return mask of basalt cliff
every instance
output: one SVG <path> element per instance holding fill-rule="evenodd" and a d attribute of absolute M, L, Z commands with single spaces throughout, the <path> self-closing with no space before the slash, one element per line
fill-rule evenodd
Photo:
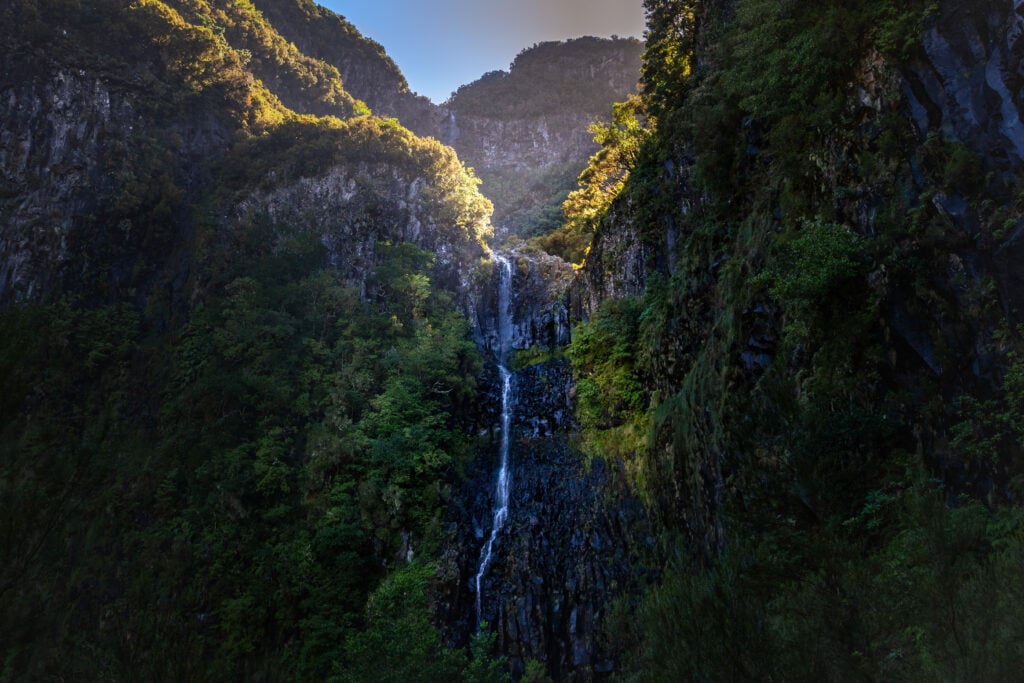
<path fill-rule="evenodd" d="M 159 680 L 1010 680 L 1024 661 L 1024 599 L 1022 251 L 1024 228 L 1024 3 L 920 1 L 645 0 L 645 40 L 584 38 L 536 45 L 438 105 L 414 94 L 384 49 L 337 15 L 308 1 L 12 0 L 0 10 L 0 524 L 0 680 Z"/>

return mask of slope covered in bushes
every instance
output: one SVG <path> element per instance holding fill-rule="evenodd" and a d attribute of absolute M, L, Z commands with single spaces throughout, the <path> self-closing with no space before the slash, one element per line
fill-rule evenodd
<path fill-rule="evenodd" d="M 1006 104 L 975 111 L 972 125 L 946 106 L 969 88 L 996 89 L 980 70 L 927 81 L 949 63 L 986 63 L 989 75 L 1014 67 L 1002 45 L 1013 45 L 1016 16 L 1006 3 L 816 3 L 757 0 L 714 2 L 649 0 L 642 111 L 648 128 L 621 190 L 581 218 L 589 251 L 574 298 L 589 321 L 577 328 L 569 353 L 577 369 L 583 442 L 596 454 L 623 455 L 664 530 L 665 574 L 639 611 L 612 624 L 640 679 L 679 680 L 1001 679 L 1019 666 L 1024 623 L 1017 605 L 1024 537 L 1021 509 L 1020 298 L 1008 253 L 1015 253 L 1021 206 L 1021 159 L 1014 154 Z M 623 141 L 612 137 L 605 154 L 617 154 Z"/>

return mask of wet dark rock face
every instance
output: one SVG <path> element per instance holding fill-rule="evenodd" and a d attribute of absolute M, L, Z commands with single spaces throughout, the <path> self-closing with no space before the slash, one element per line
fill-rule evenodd
<path fill-rule="evenodd" d="M 639 295 L 644 291 L 652 264 L 653 245 L 645 243 L 638 226 L 634 224 L 629 211 L 616 206 L 611 209 L 606 223 L 614 228 L 600 231 L 595 235 L 585 264 L 570 288 L 570 307 L 573 319 L 589 319 L 604 301 Z M 664 249 L 665 254 L 672 254 L 672 248 Z M 670 238 L 666 234 L 666 244 Z"/>
<path fill-rule="evenodd" d="M 979 3 L 975 4 L 945 3 L 941 15 L 924 33 L 924 55 L 911 63 L 905 71 L 904 93 L 915 121 L 922 133 L 938 130 L 963 142 L 1003 169 L 1019 166 L 1024 159 L 1024 126 L 1019 113 L 1024 77 L 1024 0 L 1003 3 Z"/>
<path fill-rule="evenodd" d="M 623 473 L 599 459 L 587 464 L 564 432 L 534 438 L 536 415 L 517 415 L 513 429 L 510 518 L 495 545 L 495 556 L 483 580 L 482 618 L 497 633 L 500 652 L 509 655 L 513 674 L 518 678 L 528 658 L 544 662 L 554 680 L 592 680 L 615 669 L 614 655 L 601 649 L 597 631 L 613 600 L 639 586 L 645 575 L 628 539 L 647 538 L 642 506 L 622 487 Z M 442 575 L 446 582 L 437 612 L 452 644 L 465 645 L 475 629 L 474 593 L 480 550 L 490 531 L 496 463 L 493 457 L 483 456 L 467 482 L 449 528 L 449 546 L 443 557 Z M 518 373 L 514 382 L 523 385 L 524 373 Z"/>
<path fill-rule="evenodd" d="M 561 434 L 569 433 L 574 427 L 574 407 L 570 398 L 574 385 L 571 367 L 567 361 L 558 360 L 528 366 L 517 372 L 516 376 L 520 386 L 529 387 L 517 396 L 516 406 L 515 423 L 530 438 L 552 437 Z"/>
<path fill-rule="evenodd" d="M 546 349 L 567 345 L 570 339 L 570 323 L 567 291 L 573 276 L 572 266 L 560 258 L 541 252 L 513 250 L 506 254 L 512 264 L 511 310 L 512 314 L 512 337 L 509 347 L 514 351 L 525 351 L 535 347 Z M 474 295 L 473 305 L 469 307 L 470 317 L 473 321 L 478 342 L 485 352 L 493 355 L 498 347 L 497 338 L 497 269 L 495 268 L 488 280 L 480 285 Z"/>
<path fill-rule="evenodd" d="M 590 461 L 573 445 L 572 374 L 567 360 L 550 360 L 521 368 L 513 374 L 514 413 L 512 418 L 510 515 L 496 542 L 494 556 L 482 581 L 481 617 L 497 635 L 499 651 L 509 656 L 512 675 L 518 680 L 529 658 L 543 662 L 554 680 L 585 681 L 600 679 L 616 668 L 615 654 L 602 648 L 599 637 L 601 624 L 615 598 L 635 593 L 648 577 L 637 554 L 649 537 L 642 505 L 628 492 L 621 466 L 598 459 Z M 449 518 L 447 543 L 440 560 L 437 617 L 452 645 L 465 646 L 476 629 L 475 582 L 482 547 L 490 533 L 498 462 L 500 399 L 496 367 L 489 369 L 480 383 L 490 388 L 482 401 L 490 423 L 482 436 L 480 452 Z M 558 324 L 546 325 L 536 321 L 559 321 L 565 308 L 564 295 L 556 292 L 568 282 L 550 276 L 558 271 L 548 258 L 512 253 L 514 268 L 512 296 L 514 349 L 565 343 Z M 484 290 L 478 311 L 495 311 L 497 296 Z M 493 335 L 485 319 L 481 337 L 488 341 Z"/>
<path fill-rule="evenodd" d="M 600 459 L 586 466 L 563 438 L 546 438 L 539 441 L 520 441 L 515 455 L 513 509 L 504 558 L 485 585 L 484 617 L 495 624 L 503 650 L 514 658 L 513 671 L 525 657 L 546 662 L 552 676 L 559 680 L 588 680 L 615 667 L 610 654 L 602 650 L 595 638 L 610 602 L 637 578 L 627 541 L 633 528 L 641 524 L 642 512 L 635 499 L 614 500 L 617 475 Z"/>
<path fill-rule="evenodd" d="M 1004 0 L 1000 2 L 942 3 L 923 34 L 921 54 L 899 69 L 905 108 L 922 138 L 939 133 L 959 143 L 976 156 L 1004 202 L 1011 202 L 1024 162 L 1024 0 Z M 992 352 L 992 334 L 1003 316 L 1019 321 L 1024 311 L 1024 238 L 1024 220 L 1019 215 L 1002 226 L 1005 232 L 992 232 L 978 203 L 963 195 L 942 192 L 931 198 L 932 204 L 949 227 L 949 234 L 969 236 L 949 253 L 947 259 L 932 270 L 930 286 L 949 302 L 945 312 L 936 312 L 936 306 L 915 306 L 906 293 L 891 287 L 887 325 L 897 344 L 900 359 L 911 358 L 926 372 L 935 376 L 949 395 L 968 387 L 981 394 L 996 384 L 998 361 Z M 970 317 L 972 296 L 988 281 L 998 289 L 1000 304 L 993 318 Z M 965 488 L 991 492 L 990 483 L 964 482 Z M 960 476 L 947 471 L 947 463 L 939 462 L 947 480 L 959 482 Z"/>

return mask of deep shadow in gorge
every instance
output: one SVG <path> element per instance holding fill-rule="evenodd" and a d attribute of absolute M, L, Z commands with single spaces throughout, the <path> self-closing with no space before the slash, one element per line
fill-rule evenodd
<path fill-rule="evenodd" d="M 587 458 L 576 445 L 573 411 L 574 384 L 569 362 L 558 357 L 557 347 L 566 342 L 568 332 L 564 288 L 569 265 L 551 256 L 513 251 L 511 355 L 539 347 L 548 351 L 549 359 L 513 369 L 514 396 L 509 457 L 511 485 L 508 519 L 495 540 L 492 558 L 482 580 L 481 620 L 496 633 L 499 652 L 509 656 L 512 675 L 518 679 L 529 659 L 541 661 L 555 680 L 594 680 L 616 669 L 615 655 L 600 640 L 600 625 L 616 597 L 634 594 L 652 577 L 637 554 L 654 545 L 640 502 L 629 493 L 621 464 Z M 493 426 L 481 439 L 480 450 L 450 511 L 447 538 L 440 562 L 441 583 L 436 616 L 452 646 L 466 646 L 476 627 L 476 578 L 482 548 L 492 532 L 500 449 L 501 389 L 496 353 L 501 343 L 496 327 L 498 272 L 480 295 L 480 341 L 492 357 L 480 385 L 486 387 L 483 401 Z"/>

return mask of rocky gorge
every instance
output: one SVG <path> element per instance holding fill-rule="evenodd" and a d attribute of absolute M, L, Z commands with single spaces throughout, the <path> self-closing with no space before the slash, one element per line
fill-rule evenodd
<path fill-rule="evenodd" d="M 438 573 L 441 586 L 436 609 L 452 645 L 464 647 L 476 628 L 474 602 L 480 599 L 479 619 L 497 634 L 497 647 L 510 658 L 512 676 L 522 676 L 527 660 L 540 661 L 556 680 L 590 680 L 615 670 L 617 652 L 600 641 L 600 626 L 616 597 L 636 594 L 655 575 L 641 563 L 654 544 L 642 505 L 630 491 L 621 464 L 585 456 L 575 438 L 572 368 L 559 351 L 569 340 L 567 289 L 573 273 L 568 263 L 539 252 L 510 251 L 501 256 L 512 268 L 505 332 L 501 333 L 502 301 L 493 277 L 477 308 L 484 347 L 493 353 L 484 377 L 498 376 L 498 350 L 505 345 L 511 365 L 511 383 L 508 514 L 493 546 L 493 557 L 477 588 L 478 565 L 473 550 L 482 546 L 492 531 L 496 474 L 494 446 L 486 446 L 468 474 L 457 504 L 453 507 Z M 484 429 L 491 445 L 505 437 L 496 426 Z M 502 404 L 491 389 L 488 404 Z M 489 410 L 497 426 L 500 409 Z M 501 387 L 501 382 L 484 380 L 487 387 Z"/>
<path fill-rule="evenodd" d="M 537 45 L 436 105 L 414 94 L 382 47 L 312 1 L 14 0 L 0 15 L 0 367 L 0 515 L 1 680 L 616 680 L 1011 680 L 1024 660 L 1022 465 L 1024 379 L 1020 251 L 1024 232 L 1024 2 L 797 2 L 786 0 L 646 0 L 646 40 L 585 38 Z M 582 263 L 544 252 L 543 236 L 582 215 Z M 577 178 L 586 191 L 562 205 Z"/>
<path fill-rule="evenodd" d="M 725 553 L 737 525 L 761 528 L 765 521 L 744 516 L 766 506 L 756 489 L 779 477 L 794 499 L 789 520 L 853 514 L 833 511 L 818 477 L 848 476 L 853 489 L 872 485 L 871 438 L 861 425 L 848 444 L 811 432 L 851 458 L 831 471 L 798 455 L 809 444 L 791 442 L 777 430 L 782 408 L 759 392 L 779 391 L 779 374 L 795 373 L 797 397 L 839 381 L 841 407 L 824 411 L 840 423 L 885 404 L 879 396 L 936 391 L 945 402 L 911 409 L 904 403 L 886 417 L 912 426 L 913 440 L 892 448 L 919 452 L 931 472 L 939 472 L 949 497 L 973 495 L 995 507 L 1018 500 L 1012 480 L 1017 445 L 1004 441 L 980 461 L 964 454 L 963 429 L 986 431 L 978 415 L 964 422 L 964 396 L 1005 397 L 1016 347 L 997 331 L 1017 324 L 1020 310 L 1015 252 L 1020 225 L 1018 127 L 1021 108 L 1018 3 L 991 3 L 967 8 L 931 7 L 923 15 L 919 49 L 902 59 L 874 51 L 859 54 L 850 89 L 834 115 L 856 123 L 852 137 L 841 129 L 807 145 L 810 209 L 795 202 L 793 189 L 773 188 L 751 201 L 749 183 L 730 196 L 728 180 L 707 186 L 718 150 L 668 136 L 661 156 L 646 160 L 645 179 L 630 184 L 603 217 L 582 267 L 557 288 L 571 327 L 607 315 L 608 303 L 641 300 L 644 314 L 623 324 L 639 326 L 648 346 L 630 352 L 650 355 L 641 380 L 658 399 L 648 443 L 619 460 L 576 460 L 580 423 L 565 425 L 567 440 L 542 415 L 560 415 L 561 398 L 522 425 L 538 461 L 558 464 L 552 471 L 582 471 L 587 490 L 603 492 L 593 501 L 577 498 L 576 481 L 551 482 L 519 495 L 529 527 L 559 504 L 545 501 L 542 492 L 558 490 L 556 500 L 578 500 L 559 514 L 597 532 L 590 539 L 566 529 L 558 538 L 585 558 L 603 556 L 601 573 L 581 564 L 551 572 L 570 576 L 566 592 L 525 567 L 536 561 L 564 567 L 529 544 L 511 521 L 508 539 L 513 564 L 545 589 L 530 595 L 530 584 L 521 582 L 490 613 L 518 673 L 519 659 L 540 658 L 558 678 L 587 680 L 607 672 L 615 659 L 572 631 L 608 606 L 607 597 L 656 578 L 645 570 L 641 537 L 652 538 L 644 529 L 665 525 L 683 530 L 681 548 L 700 566 Z M 740 275 L 754 263 L 779 257 L 762 240 L 762 229 L 784 234 L 790 213 L 815 214 L 844 225 L 867 253 L 838 272 L 831 291 L 838 306 L 853 306 L 865 327 L 845 333 L 884 350 L 876 361 L 828 334 L 832 314 L 819 308 L 808 320 L 805 300 L 787 301 L 779 284 L 768 293 Z M 695 61 L 708 75 L 721 68 L 722 51 L 712 37 L 724 21 L 759 22 L 741 2 L 702 3 L 691 28 L 697 46 Z M 785 154 L 756 110 L 743 120 L 738 147 L 750 166 L 748 183 Z M 574 379 L 550 359 L 528 369 L 555 398 L 598 370 L 576 359 Z M 901 219 L 887 212 L 898 193 L 912 197 L 905 209 L 918 225 L 928 224 L 931 238 L 899 235 Z M 537 647 L 527 614 L 537 613 L 545 595 L 555 600 L 545 615 L 555 647 Z M 814 359 L 836 353 L 864 366 L 840 381 Z M 803 267 L 816 278 L 820 261 L 784 260 L 772 277 Z M 653 521 L 638 513 L 637 488 L 656 503 Z M 914 255 L 914 275 L 890 260 L 889 251 Z M 821 333 L 806 329 L 794 351 L 794 323 L 826 326 Z M 572 604 L 569 632 L 558 633 L 562 604 Z M 586 596 L 590 586 L 617 586 L 603 600 Z M 542 522 L 532 541 L 544 548 L 553 533 Z M 826 419 L 809 407 L 797 409 L 794 421 Z M 577 516 L 601 498 L 608 504 L 595 518 Z M 852 294 L 857 282 L 869 293 L 867 309 Z M 460 598 L 445 596 L 440 607 L 447 616 Z M 868 175 L 860 165 L 879 162 L 886 172 Z M 700 124 L 703 104 L 698 96 L 690 114 Z M 953 146 L 933 157 L 941 135 Z M 875 146 L 887 134 L 897 150 Z M 916 278 L 916 295 L 907 294 L 907 277 Z M 528 466 L 515 477 L 535 481 Z M 695 645 L 690 661 L 705 661 Z M 878 377 L 862 385 L 859 372 Z M 638 468 L 647 488 L 635 486 Z M 824 230 L 811 239 L 832 240 Z M 884 476 L 875 486 L 893 486 Z"/>

